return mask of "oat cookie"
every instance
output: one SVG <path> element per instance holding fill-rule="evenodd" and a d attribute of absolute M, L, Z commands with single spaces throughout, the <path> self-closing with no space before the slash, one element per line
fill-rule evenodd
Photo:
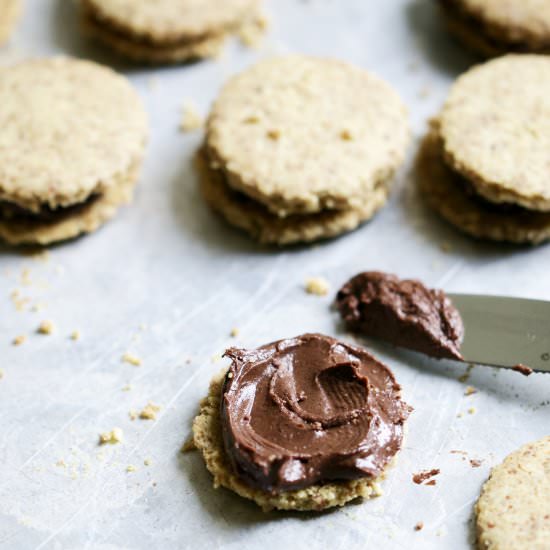
<path fill-rule="evenodd" d="M 0 7 L 0 46 L 8 40 L 12 32 L 18 17 L 21 10 L 21 0 L 2 0 Z"/>
<path fill-rule="evenodd" d="M 264 244 L 276 244 L 282 246 L 331 238 L 353 230 L 369 219 L 385 204 L 389 191 L 387 186 L 380 186 L 372 195 L 368 202 L 362 207 L 346 210 L 335 210 L 303 215 L 293 215 L 282 218 L 271 212 L 262 204 L 253 200 L 246 195 L 229 187 L 222 172 L 211 167 L 202 150 L 196 155 L 196 165 L 199 173 L 201 194 L 212 209 L 220 214 L 231 224 L 247 232 L 254 238 Z"/>
<path fill-rule="evenodd" d="M 227 371 L 225 370 L 215 377 L 211 383 L 208 396 L 202 401 L 199 414 L 195 419 L 193 427 L 194 444 L 203 456 L 207 467 L 214 479 L 215 488 L 222 486 L 228 488 L 243 497 L 254 501 L 265 511 L 273 510 L 320 511 L 337 506 L 342 506 L 346 503 L 361 497 L 367 499 L 380 495 L 378 484 L 382 477 L 376 480 L 366 479 L 329 483 L 321 485 L 317 485 L 304 489 L 273 494 L 252 488 L 242 482 L 233 472 L 226 456 L 224 448 L 219 415 L 221 393 L 224 379 Z"/>
<path fill-rule="evenodd" d="M 125 78 L 95 63 L 67 58 L 54 58 L 27 61 L 11 67 L 0 69 L 0 223 L 0 237 L 13 244 L 34 242 L 45 244 L 74 237 L 81 233 L 92 231 L 113 215 L 118 205 L 129 201 L 141 165 L 147 133 L 147 118 L 140 99 Z"/>
<path fill-rule="evenodd" d="M 522 447 L 508 456 L 503 463 L 493 468 L 489 479 L 485 484 L 475 508 L 478 545 L 478 549 L 499 550 L 547 550 L 550 539 L 550 437 L 546 437 Z"/>
<path fill-rule="evenodd" d="M 221 2 L 214 0 L 158 0 L 154 2 L 147 0 L 83 0 L 83 17 L 86 29 L 94 36 L 119 53 L 136 61 L 143 61 L 151 63 L 174 63 L 218 55 L 226 35 L 236 32 L 242 25 L 259 16 L 259 0 L 225 0 Z"/>
<path fill-rule="evenodd" d="M 449 30 L 470 47 L 483 55 L 492 56 L 508 52 L 550 53 L 550 6 L 546 0 L 438 0 L 449 23 Z"/>
<path fill-rule="evenodd" d="M 207 124 L 206 149 L 209 159 L 223 171 L 229 186 L 244 193 L 279 217 L 317 213 L 328 210 L 357 211 L 365 208 L 371 200 L 378 200 L 381 188 L 385 189 L 396 170 L 403 162 L 409 139 L 407 112 L 399 97 L 388 84 L 364 70 L 340 61 L 294 55 L 265 60 L 233 78 L 226 84 L 214 105 Z"/>
<path fill-rule="evenodd" d="M 550 213 L 535 212 L 517 207 L 504 210 L 467 192 L 461 177 L 444 163 L 438 132 L 432 128 L 421 145 L 416 166 L 416 181 L 423 196 L 433 209 L 449 222 L 469 235 L 479 238 L 516 243 L 537 244 L 550 239 Z"/>
<path fill-rule="evenodd" d="M 511 203 L 533 210 L 550 211 L 550 181 L 548 177 L 548 152 L 550 145 L 550 57 L 534 55 L 508 55 L 475 67 L 460 77 L 455 83 L 439 117 L 439 131 L 446 163 L 470 182 L 477 194 L 494 203 Z"/>

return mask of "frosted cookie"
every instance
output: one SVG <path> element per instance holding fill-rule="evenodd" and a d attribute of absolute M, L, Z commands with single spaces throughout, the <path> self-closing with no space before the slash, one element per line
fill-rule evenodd
<path fill-rule="evenodd" d="M 331 238 L 353 230 L 373 216 L 375 212 L 385 204 L 389 190 L 386 186 L 378 188 L 364 206 L 346 210 L 327 210 L 322 212 L 304 215 L 292 215 L 282 218 L 273 213 L 264 205 L 252 199 L 243 193 L 231 188 L 227 183 L 223 171 L 212 167 L 202 149 L 196 156 L 196 165 L 199 173 L 201 193 L 211 208 L 220 214 L 231 224 L 245 231 L 255 239 L 264 244 L 275 244 L 280 246 L 311 242 L 317 240 Z"/>
<path fill-rule="evenodd" d="M 90 62 L 64 58 L 54 58 L 28 61 L 0 70 L 0 211 L 0 238 L 12 244 L 47 244 L 72 238 L 96 229 L 116 212 L 117 207 L 131 199 L 142 161 L 147 134 L 147 118 L 140 99 L 126 79 L 109 69 Z"/>
<path fill-rule="evenodd" d="M 528 444 L 506 457 L 502 464 L 493 468 L 489 479 L 485 484 L 475 508 L 476 512 L 477 542 L 479 550 L 547 550 L 550 539 L 550 436 Z"/>
<path fill-rule="evenodd" d="M 217 487 L 223 486 L 255 502 L 265 510 L 322 510 L 342 505 L 359 497 L 369 498 L 380 494 L 378 483 L 402 445 L 404 423 L 411 409 L 400 398 L 400 388 L 389 369 L 364 350 L 318 334 L 307 334 L 299 337 L 272 343 L 255 350 L 229 349 L 226 354 L 232 361 L 230 369 L 212 380 L 208 397 L 203 402 L 193 425 L 194 443 L 201 453 Z"/>
<path fill-rule="evenodd" d="M 260 17 L 259 12 L 259 0 L 225 0 L 221 3 L 217 0 L 158 0 L 154 2 L 147 0 L 83 0 L 83 17 L 85 28 L 89 33 L 117 52 L 133 60 L 151 63 L 172 63 L 183 62 L 217 55 L 220 51 L 227 35 L 236 32 L 243 26 Z"/>
<path fill-rule="evenodd" d="M 0 45 L 4 44 L 9 38 L 13 30 L 21 9 L 21 0 L 2 0 L 0 7 Z"/>
<path fill-rule="evenodd" d="M 550 212 L 537 212 L 514 206 L 505 207 L 493 204 L 472 193 L 464 179 L 445 164 L 437 132 L 432 130 L 425 138 L 421 146 L 416 165 L 416 179 L 421 193 L 429 205 L 445 219 L 459 229 L 474 237 L 520 244 L 538 244 L 550 239 Z"/>
<path fill-rule="evenodd" d="M 362 210 L 372 200 L 378 200 L 380 189 L 385 189 L 404 159 L 409 139 L 407 112 L 399 97 L 388 84 L 364 70 L 336 60 L 291 55 L 263 61 L 234 77 L 225 85 L 214 105 L 208 120 L 205 148 L 209 161 L 223 172 L 227 183 L 230 187 L 245 194 L 279 217 L 317 213 L 329 210 Z"/>
<path fill-rule="evenodd" d="M 495 56 L 510 52 L 550 53 L 550 6 L 546 0 L 438 0 L 447 21 L 450 32 L 471 49 L 485 56 Z"/>

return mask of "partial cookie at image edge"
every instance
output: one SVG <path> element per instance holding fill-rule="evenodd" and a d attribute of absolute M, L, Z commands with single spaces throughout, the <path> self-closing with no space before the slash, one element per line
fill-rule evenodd
<path fill-rule="evenodd" d="M 4 7 L 0 9 L 0 47 L 8 41 L 13 33 L 16 24 L 22 10 L 22 0 L 3 0 L 4 4 Z"/>
<path fill-rule="evenodd" d="M 272 510 L 321 511 L 343 505 L 358 498 L 369 499 L 380 495 L 379 482 L 383 479 L 384 475 L 376 479 L 364 479 L 317 485 L 304 489 L 273 494 L 252 488 L 240 481 L 234 474 L 225 455 L 219 413 L 222 388 L 227 369 L 225 369 L 211 380 L 208 396 L 201 403 L 199 413 L 193 422 L 193 435 L 196 448 L 201 452 L 207 468 L 214 478 L 214 488 L 224 487 L 247 499 L 255 501 L 265 512 Z"/>

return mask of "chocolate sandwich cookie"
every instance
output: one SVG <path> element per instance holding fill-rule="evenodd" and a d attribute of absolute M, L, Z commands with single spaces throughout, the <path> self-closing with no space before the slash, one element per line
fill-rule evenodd
<path fill-rule="evenodd" d="M 334 60 L 292 55 L 263 61 L 230 80 L 224 87 L 214 105 L 208 120 L 205 141 L 200 151 L 201 187 L 206 200 L 231 223 L 240 227 L 262 242 L 282 244 L 326 238 L 351 230 L 370 218 L 385 203 L 393 175 L 404 159 L 409 136 L 406 108 L 389 85 L 362 69 Z"/>
<path fill-rule="evenodd" d="M 476 514 L 477 546 L 479 550 L 547 550 L 550 542 L 550 437 L 546 437 L 525 445 L 511 454 L 499 465 L 493 468 L 489 480 L 485 483 L 475 508 Z"/>
<path fill-rule="evenodd" d="M 3 0 L 0 4 L 0 46 L 4 44 L 10 37 L 21 10 L 21 0 Z"/>
<path fill-rule="evenodd" d="M 433 123 L 421 147 L 417 162 L 417 179 L 419 187 L 427 202 L 446 219 L 464 231 L 476 237 L 520 243 L 539 243 L 550 238 L 550 183 L 547 176 L 548 170 L 547 152 L 550 145 L 550 100 L 547 91 L 550 81 L 550 57 L 535 55 L 510 55 L 490 61 L 470 70 L 456 81 L 441 112 Z"/>
<path fill-rule="evenodd" d="M 93 231 L 113 216 L 120 205 L 130 201 L 141 165 L 147 134 L 147 118 L 139 98 L 126 79 L 109 69 L 90 62 L 64 58 L 53 58 L 28 61 L 0 70 L 0 209 L 0 238 L 11 244 L 47 244 L 72 238 Z"/>
<path fill-rule="evenodd" d="M 94 37 L 125 57 L 138 61 L 153 63 L 178 63 L 217 55 L 223 46 L 226 37 L 240 28 L 260 18 L 260 0 L 225 0 L 221 2 L 217 0 L 158 0 L 154 2 L 147 0 L 82 0 L 84 28 Z"/>
<path fill-rule="evenodd" d="M 450 32 L 469 48 L 484 56 L 491 57 L 513 52 L 520 53 L 539 53 L 546 54 L 550 53 L 550 6 L 546 0 L 438 0 Z"/>
<path fill-rule="evenodd" d="M 345 284 L 337 294 L 336 303 L 344 322 L 349 330 L 371 337 L 385 340 L 397 346 L 415 350 L 433 357 L 461 360 L 460 348 L 464 335 L 464 326 L 458 311 L 443 291 L 430 289 L 418 280 L 401 280 L 394 275 L 380 272 L 365 272 L 357 275 Z"/>
<path fill-rule="evenodd" d="M 232 363 L 229 369 L 213 381 L 193 426 L 194 441 L 214 479 L 215 486 L 224 486 L 244 497 L 253 500 L 264 509 L 305 510 L 320 510 L 342 505 L 359 497 L 368 498 L 379 494 L 378 482 L 402 446 L 404 423 L 411 409 L 401 399 L 400 388 L 390 370 L 364 350 L 319 334 L 307 334 L 294 338 L 275 342 L 253 350 L 231 349 L 226 352 Z"/>

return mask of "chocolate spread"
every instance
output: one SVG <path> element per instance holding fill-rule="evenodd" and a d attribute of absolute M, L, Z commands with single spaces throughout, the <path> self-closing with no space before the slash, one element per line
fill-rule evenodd
<path fill-rule="evenodd" d="M 394 275 L 378 272 L 364 272 L 354 277 L 338 292 L 336 303 L 343 319 L 350 330 L 369 336 L 385 340 L 395 345 L 415 350 L 437 358 L 448 358 L 458 360 L 463 360 L 459 350 L 464 334 L 464 327 L 459 313 L 443 291 L 429 289 L 418 280 L 400 280 Z"/>
<path fill-rule="evenodd" d="M 400 399 L 400 388 L 389 368 L 379 362 L 365 350 L 319 334 L 306 334 L 295 338 L 278 341 L 250 351 L 232 348 L 224 354 L 233 360 L 224 384 L 221 406 L 221 418 L 225 449 L 235 473 L 250 486 L 274 493 L 308 487 L 314 484 L 338 480 L 351 480 L 366 477 L 377 477 L 401 447 L 404 423 L 411 409 Z"/>

